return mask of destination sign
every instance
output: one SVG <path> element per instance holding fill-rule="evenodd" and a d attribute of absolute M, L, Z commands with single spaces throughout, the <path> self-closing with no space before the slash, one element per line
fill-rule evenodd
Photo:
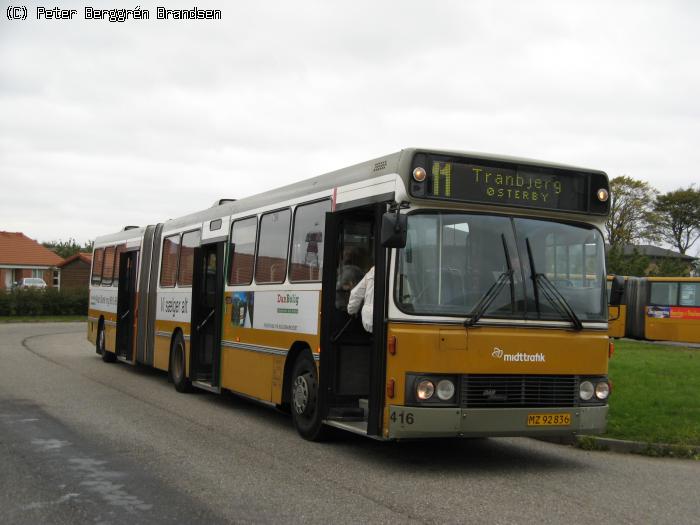
<path fill-rule="evenodd" d="M 488 204 L 583 212 L 607 213 L 607 203 L 596 202 L 595 191 L 600 187 L 607 189 L 607 181 L 604 174 L 569 171 L 562 169 L 503 163 L 496 163 L 492 165 L 441 157 L 421 156 L 426 163 L 427 179 L 421 184 L 414 183 L 411 187 L 413 195 L 434 199 L 462 201 Z M 592 176 L 595 180 L 597 186 L 591 190 Z"/>

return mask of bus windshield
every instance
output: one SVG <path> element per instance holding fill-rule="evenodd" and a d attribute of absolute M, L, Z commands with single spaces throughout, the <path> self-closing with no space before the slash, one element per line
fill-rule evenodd
<path fill-rule="evenodd" d="M 604 251 L 602 235 L 595 227 L 542 220 L 472 214 L 436 212 L 410 214 L 408 220 L 408 236 L 406 248 L 399 250 L 395 295 L 397 306 L 407 314 L 470 317 L 479 303 L 484 307 L 484 297 L 493 293 L 482 315 L 487 317 L 570 321 L 572 316 L 566 310 L 582 321 L 605 321 L 607 314 L 605 294 Z"/>

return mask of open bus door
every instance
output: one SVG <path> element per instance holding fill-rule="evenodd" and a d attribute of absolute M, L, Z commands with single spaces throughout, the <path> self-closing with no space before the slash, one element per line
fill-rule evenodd
<path fill-rule="evenodd" d="M 383 203 L 345 209 L 327 214 L 325 238 L 338 240 L 326 245 L 324 255 L 320 368 L 320 405 L 321 415 L 329 425 L 364 434 L 379 436 L 381 432 L 384 400 L 386 356 L 385 351 L 386 251 L 380 244 L 378 228 L 387 205 Z M 374 290 L 374 319 L 372 334 L 363 328 L 360 315 L 351 317 L 346 310 L 351 289 L 373 265 L 375 269 Z"/>
<path fill-rule="evenodd" d="M 121 253 L 118 263 L 118 273 L 119 277 L 117 302 L 116 353 L 117 358 L 124 361 L 133 362 L 133 356 L 136 314 L 137 269 L 138 251 L 126 251 Z"/>
<path fill-rule="evenodd" d="M 221 340 L 221 323 L 224 279 L 223 274 L 224 242 L 201 245 L 195 249 L 193 275 L 190 353 L 190 379 L 193 385 L 212 391 L 219 391 L 219 375 Z"/>

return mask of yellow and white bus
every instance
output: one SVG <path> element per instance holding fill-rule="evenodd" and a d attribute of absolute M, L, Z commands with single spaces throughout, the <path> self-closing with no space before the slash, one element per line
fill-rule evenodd
<path fill-rule="evenodd" d="M 607 409 L 609 348 L 604 247 L 601 231 L 608 209 L 608 179 L 605 172 L 519 158 L 411 148 L 238 201 L 223 200 L 201 212 L 140 228 L 131 227 L 96 239 L 91 280 L 88 337 L 104 360 L 148 365 L 168 372 L 177 390 L 229 391 L 290 411 L 295 428 L 307 439 L 321 439 L 330 426 L 379 439 L 466 436 L 570 435 L 605 431 Z M 346 313 L 350 290 L 370 268 L 375 268 L 371 334 L 359 319 Z"/>
<path fill-rule="evenodd" d="M 616 338 L 625 337 L 655 341 L 665 341 L 695 343 L 700 343 L 700 277 L 633 277 L 625 278 L 626 283 L 624 296 L 619 306 L 610 308 L 609 336 Z"/>

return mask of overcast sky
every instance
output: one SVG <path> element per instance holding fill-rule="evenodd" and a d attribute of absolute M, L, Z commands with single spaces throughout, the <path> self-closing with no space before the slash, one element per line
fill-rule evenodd
<path fill-rule="evenodd" d="M 150 224 L 208 207 L 216 198 L 239 198 L 411 146 L 449 148 L 524 156 L 602 169 L 612 177 L 624 174 L 649 182 L 663 193 L 700 180 L 700 2 L 487 1 L 305 2 L 164 2 L 160 5 L 222 9 L 222 21 L 156 21 L 154 2 L 53 2 L 45 5 L 77 8 L 75 21 L 36 21 L 32 1 L 27 21 L 7 21 L 6 6 L 21 2 L 4 0 L 0 23 L 0 230 L 21 231 L 39 241 L 74 238 L 80 243 L 130 224 Z M 151 20 L 120 23 L 82 19 L 84 5 L 104 8 L 141 7 L 151 10 Z"/>

